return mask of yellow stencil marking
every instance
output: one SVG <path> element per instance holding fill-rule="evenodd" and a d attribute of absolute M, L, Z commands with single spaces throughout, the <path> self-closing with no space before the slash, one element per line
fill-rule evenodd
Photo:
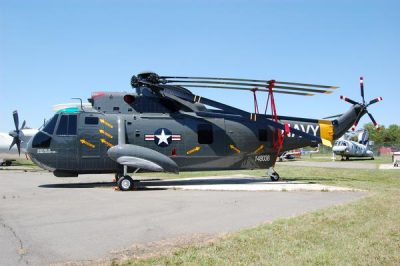
<path fill-rule="evenodd" d="M 114 145 L 102 138 L 100 139 L 101 143 L 102 143 L 109 147 L 112 147 Z"/>
<path fill-rule="evenodd" d="M 95 145 L 91 143 L 84 139 L 80 139 L 80 143 L 87 146 L 91 148 L 95 148 Z"/>
<path fill-rule="evenodd" d="M 256 154 L 257 154 L 264 149 L 264 145 L 263 144 L 259 146 L 254 152 Z"/>
<path fill-rule="evenodd" d="M 200 146 L 197 146 L 192 149 L 186 152 L 188 156 L 189 155 L 199 151 L 201 148 Z"/>
<path fill-rule="evenodd" d="M 99 129 L 99 132 L 104 135 L 107 136 L 107 137 L 112 139 L 114 137 L 112 135 L 102 129 Z"/>
<path fill-rule="evenodd" d="M 113 125 L 107 121 L 103 119 L 100 119 L 100 122 L 110 128 L 113 128 Z"/>
<path fill-rule="evenodd" d="M 228 146 L 230 147 L 229 148 L 233 150 L 238 153 L 240 153 L 240 150 L 232 144 Z"/>

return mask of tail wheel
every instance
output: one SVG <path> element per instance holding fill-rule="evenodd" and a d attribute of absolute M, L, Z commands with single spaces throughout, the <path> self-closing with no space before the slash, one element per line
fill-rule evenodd
<path fill-rule="evenodd" d="M 270 177 L 271 181 L 274 181 L 275 182 L 279 180 L 280 178 L 279 174 L 276 172 L 275 172 L 271 174 Z"/>
<path fill-rule="evenodd" d="M 119 179 L 117 183 L 120 190 L 123 191 L 127 191 L 132 190 L 134 186 L 134 182 L 132 178 L 129 176 L 127 175 L 120 178 Z"/>

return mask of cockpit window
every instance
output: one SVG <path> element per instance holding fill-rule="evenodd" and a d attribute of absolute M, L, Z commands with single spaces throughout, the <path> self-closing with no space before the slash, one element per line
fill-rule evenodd
<path fill-rule="evenodd" d="M 47 123 L 43 129 L 44 132 L 46 132 L 51 135 L 53 134 L 56 123 L 58 119 L 59 114 L 57 114 L 53 116 L 51 120 Z"/>
<path fill-rule="evenodd" d="M 77 127 L 77 116 L 75 115 L 62 115 L 57 129 L 57 135 L 76 135 Z"/>

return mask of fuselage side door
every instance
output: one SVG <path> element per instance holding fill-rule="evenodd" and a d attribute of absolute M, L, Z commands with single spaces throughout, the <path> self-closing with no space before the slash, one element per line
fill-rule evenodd
<path fill-rule="evenodd" d="M 101 156 L 100 127 L 100 121 L 99 117 L 94 114 L 89 114 L 81 113 L 81 114 L 78 120 L 79 156 L 80 158 L 80 171 L 102 169 L 104 163 Z"/>

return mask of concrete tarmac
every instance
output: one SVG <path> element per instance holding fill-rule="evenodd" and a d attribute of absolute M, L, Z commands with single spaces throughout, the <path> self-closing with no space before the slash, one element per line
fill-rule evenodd
<path fill-rule="evenodd" d="M 348 202 L 364 196 L 366 192 L 344 191 L 323 192 L 319 191 L 308 192 L 302 191 L 295 192 L 239 191 L 225 191 L 168 189 L 169 184 L 173 188 L 170 181 L 156 180 L 143 182 L 144 188 L 138 191 L 126 192 L 113 191 L 114 183 L 110 182 L 112 175 L 89 175 L 68 179 L 59 179 L 46 172 L 3 171 L 0 174 L 0 265 L 37 265 L 72 262 L 93 261 L 121 256 L 121 251 L 132 251 L 129 255 L 135 255 L 135 246 L 173 242 L 179 239 L 197 238 L 203 236 L 216 236 L 281 218 L 290 217 L 329 206 Z M 217 178 L 207 178 L 207 182 L 218 185 L 224 182 Z M 178 184 L 185 187 L 185 182 L 192 187 L 197 183 L 189 180 Z M 252 181 L 247 178 L 244 183 L 255 186 L 256 179 Z"/>

